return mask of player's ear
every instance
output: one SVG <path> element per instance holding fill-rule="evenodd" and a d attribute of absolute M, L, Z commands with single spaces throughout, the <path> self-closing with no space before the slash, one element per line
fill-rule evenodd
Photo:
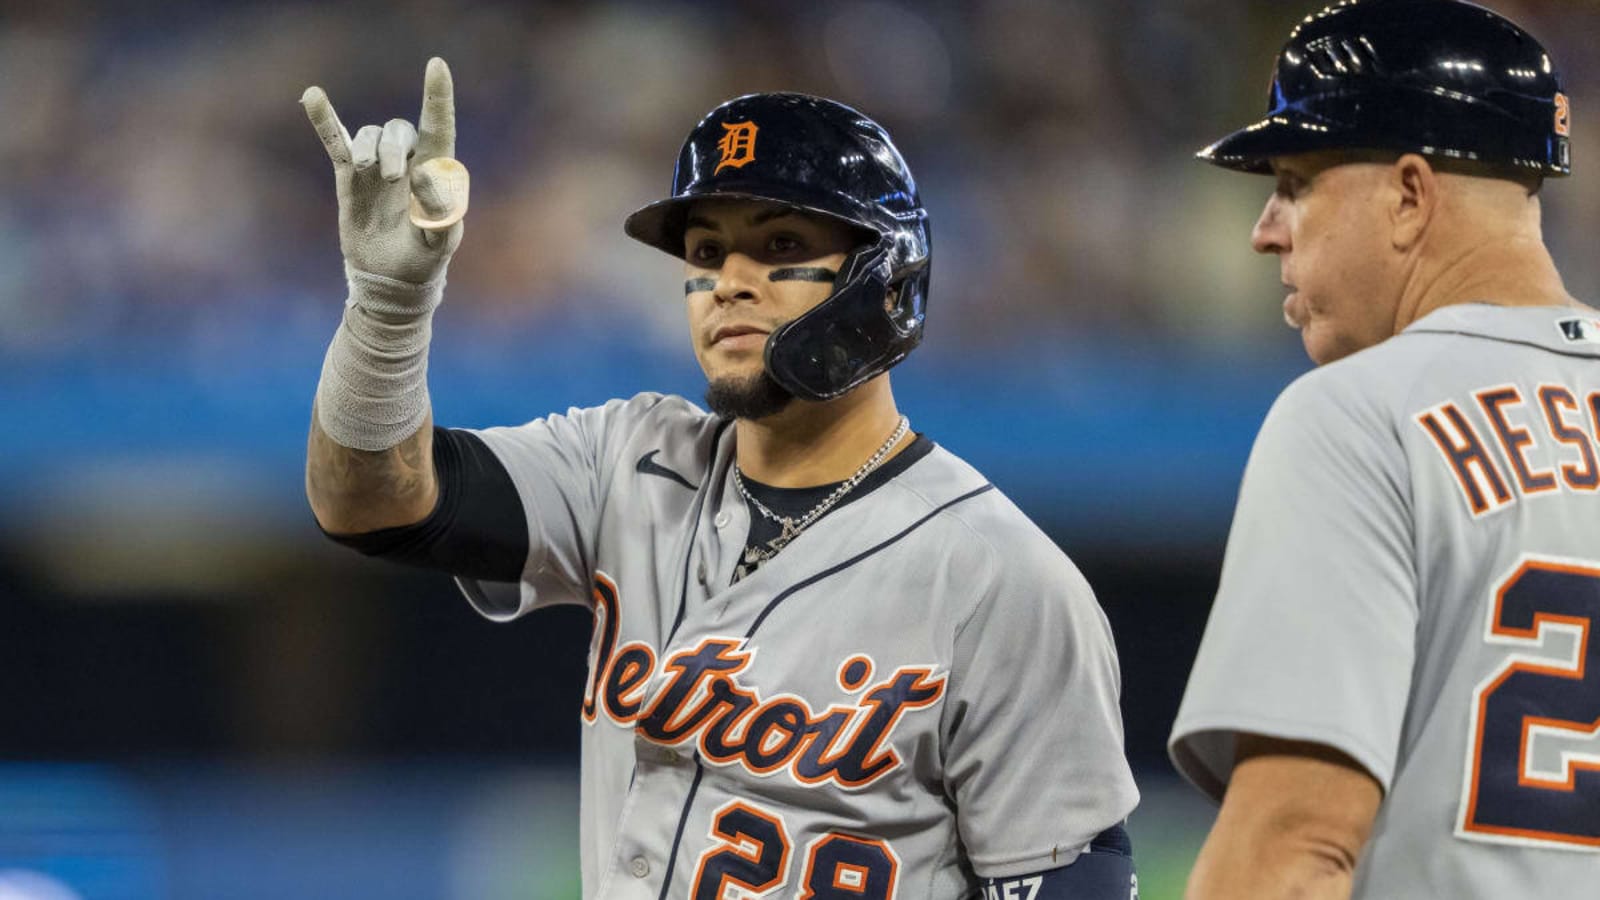
<path fill-rule="evenodd" d="M 1420 154 L 1403 154 L 1388 170 L 1388 186 L 1391 198 L 1390 215 L 1392 226 L 1392 244 L 1397 251 L 1408 251 L 1415 246 L 1426 231 L 1438 206 L 1440 185 L 1438 175 L 1426 159 Z"/>

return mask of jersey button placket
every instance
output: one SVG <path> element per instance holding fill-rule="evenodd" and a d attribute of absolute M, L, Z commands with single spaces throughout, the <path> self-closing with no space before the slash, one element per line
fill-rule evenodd
<path fill-rule="evenodd" d="M 731 520 L 730 514 L 725 511 L 719 511 L 713 519 L 714 525 L 719 529 L 727 527 Z"/>
<path fill-rule="evenodd" d="M 650 866 L 647 860 L 642 856 L 636 856 L 629 861 L 629 870 L 634 877 L 644 879 L 650 872 Z"/>

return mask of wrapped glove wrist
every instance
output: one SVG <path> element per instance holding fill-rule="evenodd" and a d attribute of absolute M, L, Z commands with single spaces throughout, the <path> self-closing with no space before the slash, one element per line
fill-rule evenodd
<path fill-rule="evenodd" d="M 320 427 L 335 443 L 354 449 L 376 451 L 391 449 L 418 431 L 430 410 L 426 378 L 432 314 L 443 298 L 444 276 L 420 285 L 362 272 L 346 265 L 349 292 L 342 321 L 327 351 L 317 391 L 317 414 Z"/>

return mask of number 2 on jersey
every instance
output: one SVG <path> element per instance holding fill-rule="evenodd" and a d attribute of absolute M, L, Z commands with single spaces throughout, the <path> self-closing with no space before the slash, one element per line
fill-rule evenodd
<path fill-rule="evenodd" d="M 791 839 L 780 816 L 741 801 L 733 801 L 720 808 L 712 818 L 713 845 L 701 854 L 693 881 L 692 900 L 726 900 L 730 897 L 764 897 L 784 886 L 790 859 Z M 800 899 L 805 900 L 893 900 L 899 860 L 886 842 L 839 833 L 828 833 L 813 841 L 807 849 Z"/>
<path fill-rule="evenodd" d="M 1489 643 L 1518 649 L 1475 691 L 1464 794 L 1457 830 L 1461 837 L 1534 846 L 1600 850 L 1600 711 L 1600 642 L 1594 639 L 1600 620 L 1600 564 L 1527 558 L 1496 590 L 1485 637 Z"/>
<path fill-rule="evenodd" d="M 713 818 L 712 831 L 717 843 L 703 854 L 696 872 L 692 894 L 693 900 L 724 900 L 731 887 L 738 887 L 737 896 L 760 896 L 782 885 L 788 867 L 789 843 L 781 819 L 746 803 L 736 801 L 720 809 Z"/>

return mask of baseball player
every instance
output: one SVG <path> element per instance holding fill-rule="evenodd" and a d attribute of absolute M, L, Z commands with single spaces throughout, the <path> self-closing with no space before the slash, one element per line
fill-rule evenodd
<path fill-rule="evenodd" d="M 1600 874 L 1600 314 L 1569 297 L 1541 238 L 1539 189 L 1543 179 L 1569 175 L 1570 108 L 1553 60 L 1530 34 L 1490 10 L 1454 0 L 1363 0 L 1331 6 L 1303 21 L 1278 56 L 1266 118 L 1202 150 L 1201 157 L 1222 167 L 1274 176 L 1277 183 L 1251 235 L 1255 251 L 1277 255 L 1287 292 L 1284 314 L 1320 367 L 1287 388 L 1264 421 L 1244 476 L 1217 597 L 1171 737 L 1170 755 L 1183 775 L 1222 806 L 1190 879 L 1189 898 L 1533 898 L 1593 895 Z"/>
<path fill-rule="evenodd" d="M 1113 637 L 1088 585 L 1064 555 L 980 474 L 912 428 L 896 408 L 887 374 L 922 338 L 930 253 L 928 221 L 912 177 L 886 131 L 855 110 L 811 96 L 761 93 L 724 103 L 693 128 L 679 155 L 670 198 L 638 210 L 625 222 L 628 235 L 683 260 L 689 340 L 708 380 L 707 413 L 681 397 L 645 394 L 510 427 L 476 431 L 433 428 L 424 383 L 429 325 L 462 224 L 451 222 L 464 199 L 430 169 L 454 148 L 449 70 L 430 62 L 419 126 L 397 120 L 347 136 L 321 89 L 309 89 L 303 102 L 335 165 L 349 297 L 317 391 L 308 458 L 308 494 L 320 524 L 338 540 L 364 552 L 453 571 L 480 614 L 504 621 L 552 604 L 583 603 L 595 613 L 589 677 L 582 701 L 582 878 L 586 898 L 1028 898 L 1116 898 L 1137 895 L 1129 844 L 1121 824 L 1138 799 L 1123 751 Z M 509 601 L 482 587 L 493 580 L 521 585 Z"/>

